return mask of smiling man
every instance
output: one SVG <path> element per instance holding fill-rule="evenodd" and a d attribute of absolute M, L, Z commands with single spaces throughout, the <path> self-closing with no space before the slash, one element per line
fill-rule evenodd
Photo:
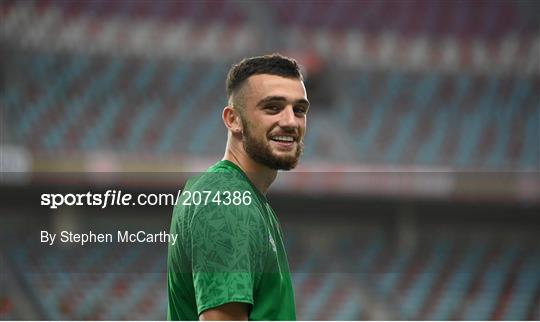
<path fill-rule="evenodd" d="M 170 234 L 179 234 L 177 245 L 169 244 L 168 267 L 168 320 L 296 320 L 293 288 L 279 222 L 266 197 L 266 193 L 276 176 L 278 170 L 290 170 L 296 166 L 303 149 L 303 139 L 306 128 L 306 116 L 309 106 L 303 81 L 298 65 L 293 59 L 276 54 L 245 59 L 231 68 L 227 78 L 228 105 L 224 108 L 222 116 L 228 135 L 224 158 L 208 169 L 204 174 L 188 180 L 184 189 L 185 193 L 174 208 Z M 195 198 L 206 194 L 206 198 Z"/>

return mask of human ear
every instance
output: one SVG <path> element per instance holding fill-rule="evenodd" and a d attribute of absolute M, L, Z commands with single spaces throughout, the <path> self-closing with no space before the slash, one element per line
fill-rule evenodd
<path fill-rule="evenodd" d="M 242 132 L 242 123 L 238 114 L 237 110 L 236 110 L 231 106 L 226 106 L 223 111 L 222 116 L 225 125 L 231 132 L 236 134 Z"/>

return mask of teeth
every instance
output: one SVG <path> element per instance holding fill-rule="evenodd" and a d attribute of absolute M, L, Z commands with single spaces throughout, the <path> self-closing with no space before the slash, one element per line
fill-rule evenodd
<path fill-rule="evenodd" d="M 290 142 L 293 142 L 294 140 L 294 138 L 289 136 L 276 136 L 272 138 L 274 140 Z"/>

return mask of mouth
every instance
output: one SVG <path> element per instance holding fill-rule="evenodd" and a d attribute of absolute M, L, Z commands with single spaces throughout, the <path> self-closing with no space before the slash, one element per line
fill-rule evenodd
<path fill-rule="evenodd" d="M 291 135 L 275 135 L 270 137 L 270 141 L 274 142 L 278 147 L 279 148 L 283 149 L 288 150 L 293 147 L 293 146 L 296 142 L 297 138 L 295 136 Z"/>

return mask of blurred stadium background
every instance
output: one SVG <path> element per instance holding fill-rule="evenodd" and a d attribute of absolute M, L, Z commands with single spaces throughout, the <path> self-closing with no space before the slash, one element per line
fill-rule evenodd
<path fill-rule="evenodd" d="M 53 190 L 87 191 L 89 186 L 115 185 L 132 191 L 180 189 L 185 173 L 203 170 L 223 156 L 226 134 L 219 115 L 226 102 L 224 84 L 230 64 L 246 56 L 278 52 L 294 57 L 303 65 L 311 104 L 305 153 L 299 169 L 279 176 L 269 196 L 283 225 L 297 300 L 298 319 L 322 320 L 419 319 L 442 320 L 540 320 L 540 7 L 538 1 L 148 1 L 19 1 L 3 0 L 0 5 L 2 71 L 1 88 L 1 178 L 0 319 L 99 320 L 157 320 L 166 318 L 165 247 L 111 247 L 102 244 L 79 248 L 43 247 L 31 229 L 66 228 L 97 231 L 118 225 L 158 231 L 169 227 L 171 207 L 113 209 L 61 208 L 54 211 L 39 206 L 39 194 Z"/>

